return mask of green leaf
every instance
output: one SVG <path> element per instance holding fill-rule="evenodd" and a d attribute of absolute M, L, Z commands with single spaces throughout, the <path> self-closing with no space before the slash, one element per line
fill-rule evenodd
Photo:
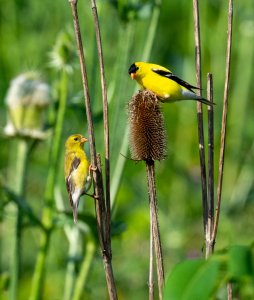
<path fill-rule="evenodd" d="M 244 246 L 232 246 L 229 250 L 229 251 L 228 272 L 231 279 L 239 279 L 244 277 L 253 275 L 253 263 L 252 258 L 251 251 L 250 247 Z"/>
<path fill-rule="evenodd" d="M 195 300 L 193 299 L 205 300 L 209 299 L 218 284 L 219 266 L 219 261 L 210 260 L 206 261 L 202 259 L 198 260 L 193 260 L 185 261 L 177 265 L 169 276 L 166 283 L 164 290 L 164 300 Z"/>

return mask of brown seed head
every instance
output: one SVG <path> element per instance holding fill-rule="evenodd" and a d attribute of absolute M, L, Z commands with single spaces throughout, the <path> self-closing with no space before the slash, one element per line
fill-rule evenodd
<path fill-rule="evenodd" d="M 163 116 L 160 109 L 160 103 L 155 94 L 147 90 L 142 91 L 134 95 L 128 105 L 129 122 L 130 128 L 129 140 L 132 159 L 137 160 L 143 160 L 147 161 L 152 160 L 163 160 L 166 156 L 166 139 Z"/>

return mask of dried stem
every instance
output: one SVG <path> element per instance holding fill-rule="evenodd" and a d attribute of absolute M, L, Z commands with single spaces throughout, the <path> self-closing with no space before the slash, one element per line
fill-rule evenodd
<path fill-rule="evenodd" d="M 88 87 L 88 83 L 84 53 L 83 48 L 81 35 L 78 17 L 77 4 L 78 0 L 69 0 L 69 2 L 71 6 L 74 24 L 75 35 L 76 39 L 79 58 L 81 70 L 81 75 L 85 100 L 85 104 L 87 119 L 88 130 L 91 160 L 92 165 L 96 167 L 96 152 L 95 143 L 94 130 L 92 118 L 91 105 L 90 96 Z M 97 172 L 94 172 L 94 177 L 96 177 Z"/>
<path fill-rule="evenodd" d="M 207 228 L 208 211 L 207 202 L 207 187 L 206 168 L 205 159 L 204 138 L 203 119 L 202 104 L 199 102 L 197 102 L 197 109 L 198 129 L 199 151 L 200 160 L 201 176 L 202 193 L 203 213 L 204 231 L 206 234 Z M 195 50 L 196 69 L 196 73 L 197 87 L 201 88 L 202 84 L 201 81 L 201 55 L 200 34 L 199 11 L 199 0 L 193 0 L 193 4 L 194 26 Z M 199 95 L 201 95 L 201 89 L 198 92 Z"/>
<path fill-rule="evenodd" d="M 148 186 L 149 195 L 150 211 L 151 218 L 150 221 L 152 224 L 153 241 L 156 259 L 157 275 L 158 279 L 159 299 L 162 300 L 163 291 L 164 283 L 164 271 L 163 260 L 161 244 L 159 228 L 158 219 L 157 202 L 156 193 L 155 182 L 155 178 L 154 161 L 149 159 L 146 163 L 147 174 Z"/>
<path fill-rule="evenodd" d="M 223 112 L 222 118 L 221 139 L 220 153 L 219 166 L 218 184 L 217 189 L 217 199 L 215 213 L 214 225 L 212 237 L 212 243 L 214 249 L 215 244 L 218 227 L 220 211 L 221 202 L 222 184 L 223 179 L 224 159 L 225 152 L 226 134 L 227 117 L 228 105 L 229 83 L 230 77 L 230 65 L 231 57 L 232 35 L 233 11 L 233 1 L 229 0 L 228 17 L 228 21 L 227 44 L 226 59 L 225 82 L 224 89 Z"/>
<path fill-rule="evenodd" d="M 105 181 L 106 199 L 107 219 L 107 224 L 110 225 L 110 218 L 111 220 L 110 211 L 110 174 L 110 161 L 109 138 L 109 128 L 108 109 L 107 90 L 106 85 L 105 72 L 102 46 L 100 30 L 98 15 L 97 11 L 96 0 L 91 0 L 91 4 L 94 20 L 95 29 L 97 45 L 98 49 L 98 55 L 100 67 L 101 86 L 102 90 L 103 111 L 104 123 L 104 136 L 105 158 L 105 177 L 106 177 Z M 110 231 L 110 228 L 107 229 Z"/>
<path fill-rule="evenodd" d="M 96 215 L 100 244 L 102 252 L 104 268 L 105 272 L 109 296 L 110 300 L 117 299 L 116 287 L 114 279 L 112 266 L 111 262 L 112 258 L 110 240 L 110 232 L 108 231 L 110 227 L 109 220 L 105 217 L 106 211 L 103 184 L 101 168 L 100 158 L 96 154 L 95 140 L 93 123 L 92 118 L 90 97 L 88 88 L 88 84 L 85 60 L 79 24 L 77 6 L 77 0 L 68 0 L 71 6 L 74 24 L 75 33 L 80 63 L 82 80 L 85 99 L 85 103 L 87 118 L 89 138 L 90 144 L 91 162 L 95 169 L 93 175 L 95 194 L 97 196 L 97 200 L 95 202 Z"/>
<path fill-rule="evenodd" d="M 227 285 L 227 292 L 228 296 L 227 300 L 233 300 L 233 289 L 232 284 L 230 281 Z"/>
<path fill-rule="evenodd" d="M 99 197 L 96 201 L 95 205 L 96 209 L 97 221 L 99 235 L 102 252 L 104 268 L 105 272 L 108 289 L 110 300 L 116 300 L 118 299 L 116 289 L 113 272 L 111 261 L 112 257 L 111 249 L 111 245 L 107 243 L 111 240 L 106 237 L 110 234 L 107 230 L 108 230 L 108 226 L 105 226 L 106 214 L 105 202 L 103 200 L 103 203 Z M 102 171 L 101 166 L 101 161 L 99 153 L 97 156 L 97 168 L 100 175 Z M 102 186 L 102 182 L 101 181 L 101 186 L 99 186 L 100 189 Z"/>
<path fill-rule="evenodd" d="M 149 253 L 150 251 L 149 268 L 149 279 L 148 283 L 149 293 L 149 300 L 154 300 L 154 275 L 153 277 L 154 269 L 153 263 L 154 259 L 153 256 L 154 252 L 153 247 L 154 249 L 153 240 L 153 229 L 152 222 L 150 222 L 150 248 Z M 150 220 L 152 220 L 152 212 L 150 208 Z"/>
<path fill-rule="evenodd" d="M 209 257 L 213 250 L 212 240 L 212 236 L 214 217 L 214 120 L 213 105 L 208 106 L 208 201 L 207 205 L 208 209 L 208 214 L 206 238 L 206 258 Z M 213 79 L 212 74 L 208 73 L 207 78 L 207 99 L 213 102 Z"/>

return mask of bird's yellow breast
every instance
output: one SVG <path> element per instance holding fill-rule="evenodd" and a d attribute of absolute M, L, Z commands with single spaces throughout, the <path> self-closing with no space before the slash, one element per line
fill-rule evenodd
<path fill-rule="evenodd" d="M 140 84 L 144 89 L 147 89 L 153 92 L 159 97 L 162 99 L 173 99 L 181 96 L 181 87 L 175 82 L 174 81 L 159 75 L 151 71 L 150 76 L 146 76 L 141 79 Z"/>
<path fill-rule="evenodd" d="M 80 187 L 83 186 L 89 173 L 89 162 L 83 150 L 77 150 L 75 151 L 67 151 L 65 161 L 65 177 L 67 177 L 71 174 L 72 181 L 76 184 L 75 185 Z M 75 157 L 79 159 L 80 159 L 80 163 L 78 166 L 78 168 L 72 171 L 72 164 Z"/>

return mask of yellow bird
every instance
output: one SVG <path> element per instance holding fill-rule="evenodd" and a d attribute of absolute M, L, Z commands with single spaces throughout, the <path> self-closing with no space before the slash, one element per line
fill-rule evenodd
<path fill-rule="evenodd" d="M 83 149 L 84 143 L 88 141 L 86 138 L 79 134 L 75 134 L 68 137 L 65 144 L 65 163 L 64 167 L 65 175 L 65 180 L 70 202 L 73 212 L 74 222 L 77 223 L 77 213 L 79 202 L 80 197 L 89 189 L 91 185 L 90 166 L 89 160 L 87 158 L 86 154 Z"/>
<path fill-rule="evenodd" d="M 172 102 L 182 100 L 196 100 L 208 105 L 212 105 L 210 101 L 197 95 L 193 90 L 198 88 L 189 84 L 175 75 L 169 70 L 159 65 L 150 63 L 140 62 L 135 62 L 129 68 L 128 72 L 132 79 L 135 79 L 142 88 L 149 90 L 156 94 L 159 99 L 163 102 Z"/>

